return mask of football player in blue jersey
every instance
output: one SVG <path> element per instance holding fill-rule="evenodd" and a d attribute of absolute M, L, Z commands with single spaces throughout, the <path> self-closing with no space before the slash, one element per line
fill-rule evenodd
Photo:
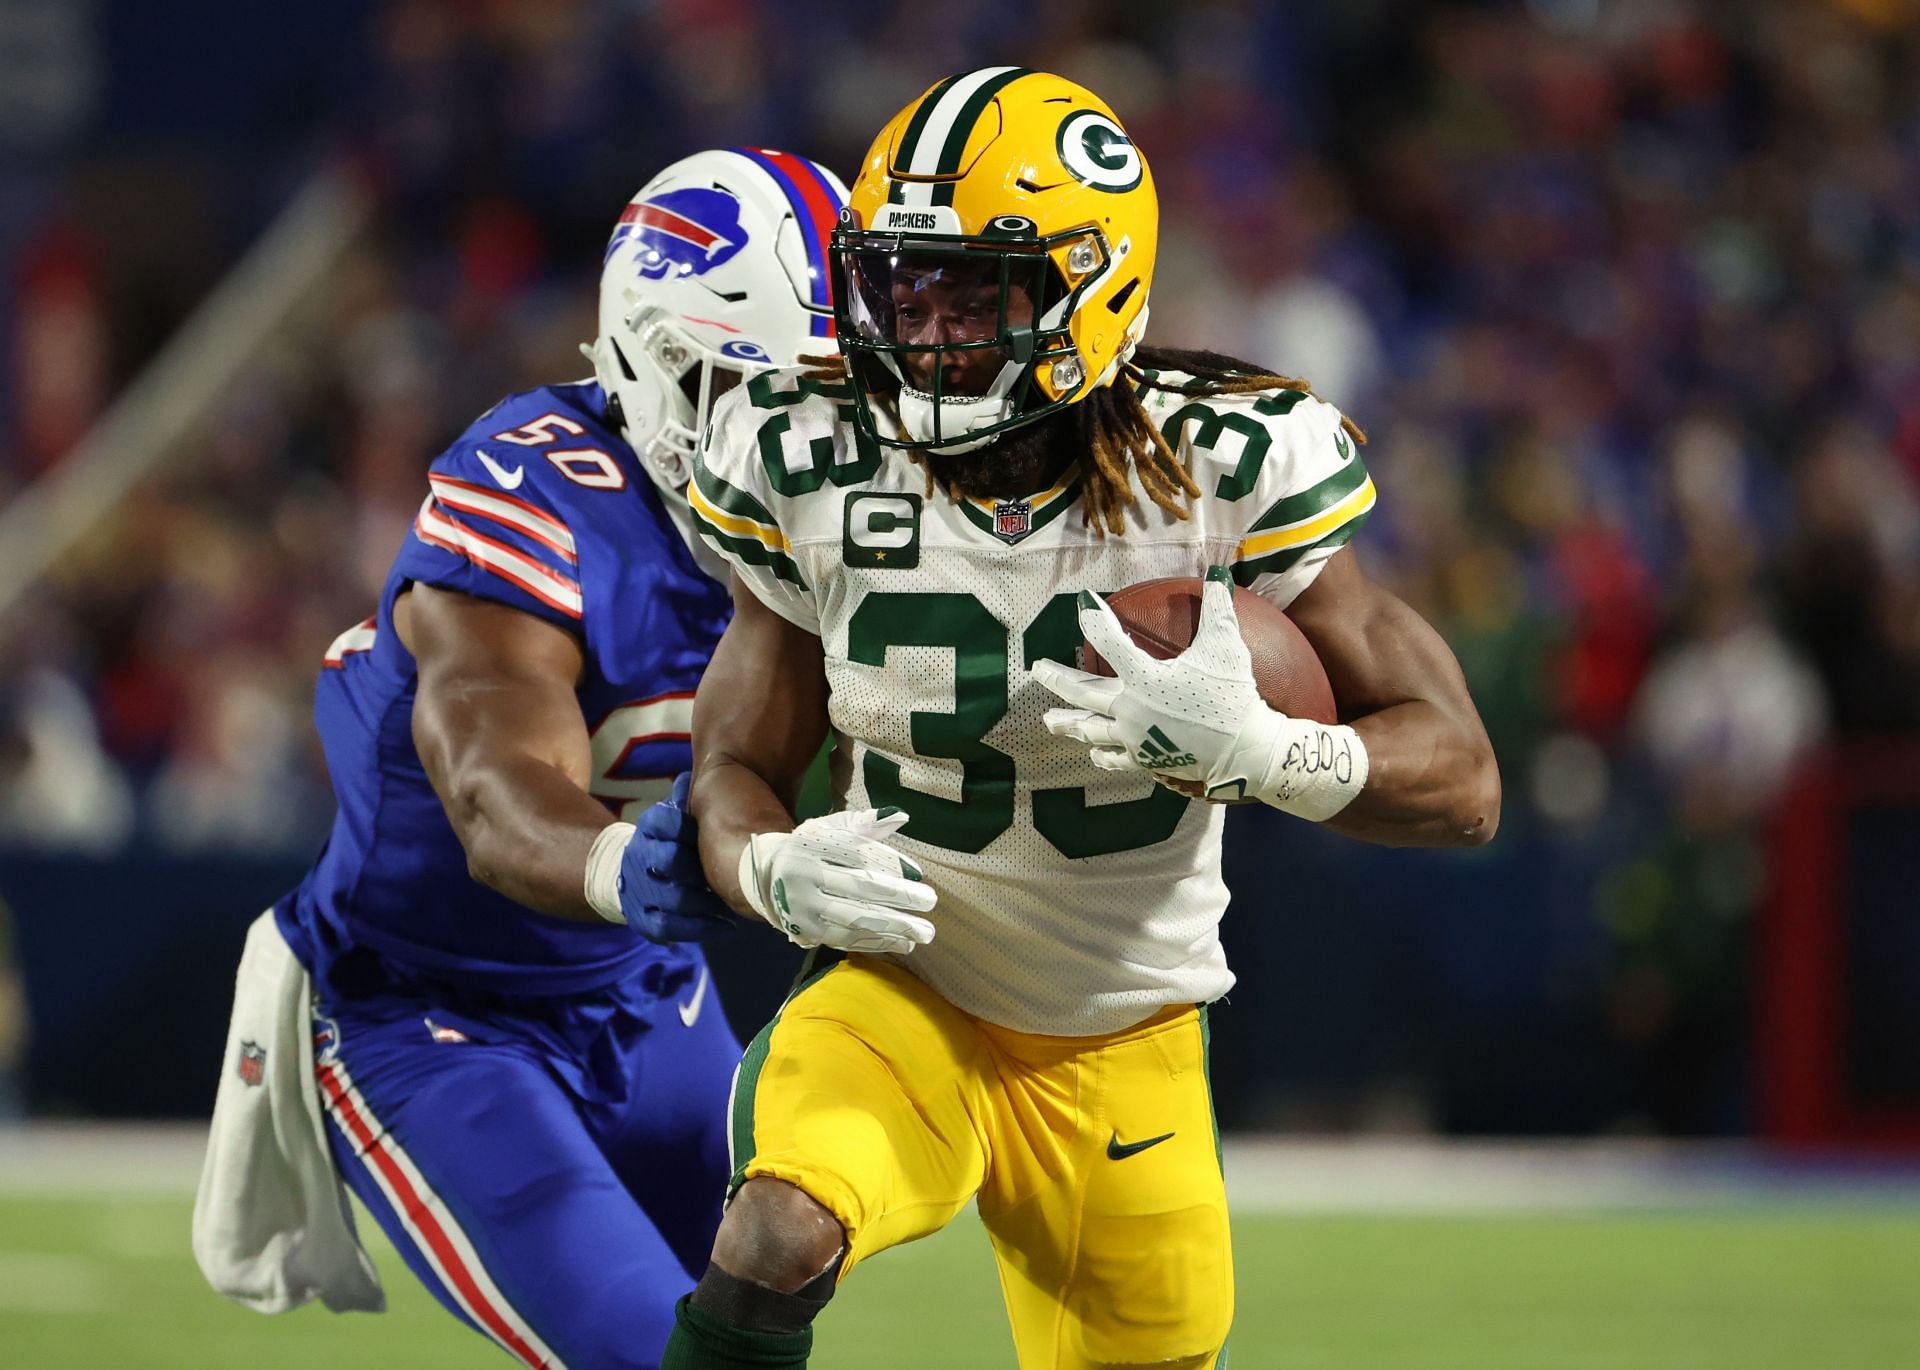
<path fill-rule="evenodd" d="M 701 152 L 664 170 L 626 206 L 605 258 L 593 379 L 517 393 L 486 413 L 431 465 L 426 495 L 372 617 L 334 642 L 317 686 L 316 715 L 340 809 L 327 848 L 300 886 L 274 909 L 278 927 L 314 985 L 314 1068 L 336 1165 L 431 1292 L 456 1315 L 529 1365 L 656 1366 L 676 1303 L 706 1266 L 728 1178 L 727 1093 L 739 1054 L 695 940 L 733 920 L 703 883 L 684 794 L 694 690 L 729 617 L 729 592 L 701 569 L 684 491 L 711 400 L 739 378 L 834 346 L 825 247 L 846 188 L 817 163 L 766 149 Z"/>

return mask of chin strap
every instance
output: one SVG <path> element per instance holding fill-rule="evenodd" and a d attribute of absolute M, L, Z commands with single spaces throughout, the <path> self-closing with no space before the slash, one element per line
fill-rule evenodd
<path fill-rule="evenodd" d="M 927 442 L 935 436 L 936 422 L 941 435 L 957 427 L 959 436 L 930 449 L 944 455 L 956 455 L 975 450 L 990 443 L 998 434 L 991 433 L 975 437 L 965 436 L 978 429 L 992 426 L 1009 417 L 1007 396 L 991 394 L 975 399 L 944 399 L 937 402 L 931 394 L 903 385 L 898 395 L 897 404 L 902 427 L 914 441 Z"/>

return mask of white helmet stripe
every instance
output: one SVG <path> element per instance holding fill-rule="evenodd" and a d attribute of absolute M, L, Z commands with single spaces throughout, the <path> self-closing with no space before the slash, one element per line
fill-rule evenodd
<path fill-rule="evenodd" d="M 900 170 L 913 176 L 938 174 L 941 155 L 959 117 L 983 85 L 1019 68 L 1012 66 L 998 66 L 972 72 L 954 82 L 938 100 L 921 129 L 920 135 L 911 149 L 903 149 L 908 161 Z"/>

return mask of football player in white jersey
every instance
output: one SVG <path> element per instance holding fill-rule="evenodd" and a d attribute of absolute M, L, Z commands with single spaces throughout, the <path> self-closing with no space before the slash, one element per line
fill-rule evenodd
<path fill-rule="evenodd" d="M 944 80 L 897 115 L 872 145 L 833 240 L 843 361 L 757 377 L 720 404 L 689 493 L 696 526 L 734 566 L 736 613 L 696 699 L 694 808 L 709 882 L 730 904 L 808 946 L 832 949 L 748 1050 L 734 1090 L 732 1199 L 706 1273 L 679 1311 L 666 1367 L 804 1366 L 814 1315 L 848 1271 L 875 1252 L 933 1231 L 975 1201 L 994 1244 L 1022 1366 L 1216 1366 L 1232 1322 L 1232 1260 L 1207 1073 L 1205 1006 L 1234 984 L 1220 944 L 1222 809 L 1192 796 L 1252 799 L 1384 844 L 1476 845 L 1495 832 L 1500 784 L 1487 738 L 1453 657 L 1429 624 L 1362 573 L 1346 544 L 1374 504 L 1356 427 L 1301 383 L 1223 357 L 1142 348 L 1157 238 L 1157 200 L 1143 156 L 1099 97 L 1059 77 L 1003 66 Z M 1343 724 L 1282 717 L 1259 699 L 1231 604 L 1236 582 L 1288 610 L 1327 666 Z M 1200 634 L 1181 657 L 1158 663 L 1134 648 L 1097 594 L 1155 577 L 1208 576 Z M 795 787 L 831 730 L 836 812 L 796 826 Z M 1118 671 L 1108 680 L 1070 667 L 1083 634 Z"/>

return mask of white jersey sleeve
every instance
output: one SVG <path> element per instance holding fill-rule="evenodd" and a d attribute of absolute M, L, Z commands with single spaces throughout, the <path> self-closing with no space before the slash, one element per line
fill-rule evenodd
<path fill-rule="evenodd" d="M 704 446 L 697 456 L 688 493 L 695 529 L 725 560 L 760 601 L 798 627 L 819 636 L 821 627 L 815 592 L 804 577 L 780 515 L 783 498 L 763 453 L 769 449 L 777 456 L 785 450 L 784 438 L 791 438 L 795 404 L 769 405 L 768 400 L 791 394 L 798 400 L 809 398 L 803 381 L 784 390 L 769 384 L 774 376 L 759 376 L 727 393 L 715 406 Z"/>
<path fill-rule="evenodd" d="M 1193 398 L 1157 415 L 1170 445 L 1187 461 L 1209 508 L 1209 522 L 1238 530 L 1239 538 L 1231 563 L 1235 580 L 1283 609 L 1311 584 L 1330 557 L 1353 537 L 1373 509 L 1376 490 L 1337 408 L 1299 389 Z"/>

